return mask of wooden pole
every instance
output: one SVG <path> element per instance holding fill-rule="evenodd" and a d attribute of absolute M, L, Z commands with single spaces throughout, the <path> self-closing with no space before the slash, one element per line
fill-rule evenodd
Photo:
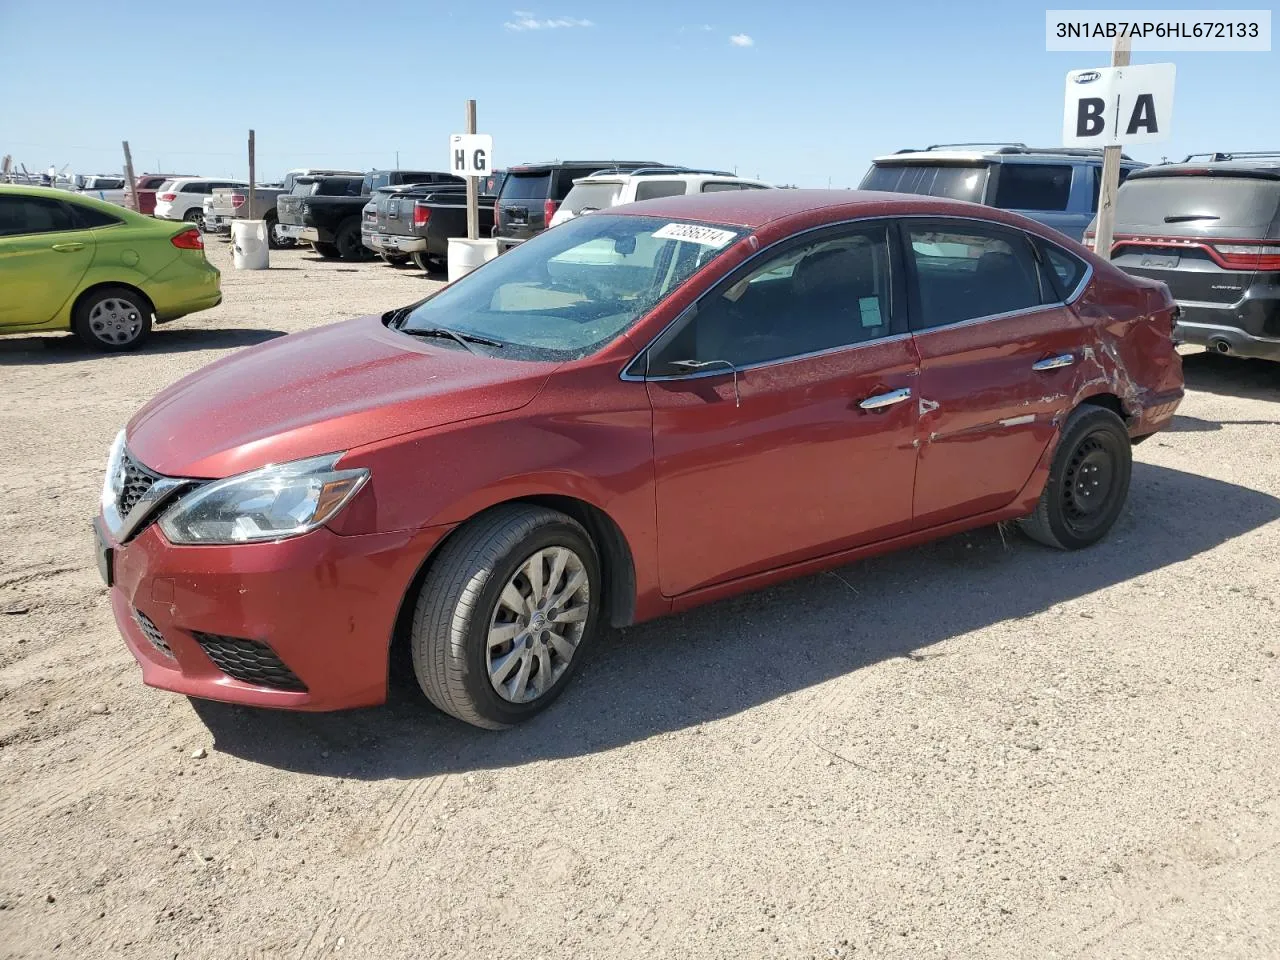
<path fill-rule="evenodd" d="M 469 175 L 466 179 L 467 222 L 467 235 L 470 240 L 478 239 L 479 230 L 478 223 L 478 179 Z M 476 100 L 470 98 L 466 103 L 466 124 L 465 133 L 470 134 L 476 134 Z"/>
<path fill-rule="evenodd" d="M 1115 200 L 1119 185 L 1119 174 L 1123 147 L 1116 145 L 1104 148 L 1098 211 L 1094 248 L 1098 255 L 1109 260 L 1114 237 Z M 1113 45 L 1111 67 L 1130 66 L 1131 37 L 1117 37 Z M 1121 122 L 1117 111 L 1113 122 L 1117 124 Z"/>
<path fill-rule="evenodd" d="M 139 202 L 136 177 L 135 177 L 129 144 L 127 140 L 122 142 L 124 154 L 125 168 L 126 179 L 132 202 L 132 207 L 135 212 L 141 212 Z"/>
<path fill-rule="evenodd" d="M 256 191 L 255 142 L 255 131 L 250 128 L 248 136 L 248 168 L 249 172 L 248 203 L 248 219 L 256 220 Z"/>

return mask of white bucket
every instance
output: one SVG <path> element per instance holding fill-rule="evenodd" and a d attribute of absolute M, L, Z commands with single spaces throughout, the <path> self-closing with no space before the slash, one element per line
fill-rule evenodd
<path fill-rule="evenodd" d="M 237 220 L 231 222 L 231 234 L 233 249 L 233 264 L 236 269 L 245 269 L 256 270 L 269 268 L 268 226 L 264 220 Z"/>
<path fill-rule="evenodd" d="M 484 263 L 498 257 L 497 239 L 483 239 L 471 240 L 463 238 L 450 238 L 448 242 L 447 263 L 447 279 L 451 283 L 471 272 Z"/>

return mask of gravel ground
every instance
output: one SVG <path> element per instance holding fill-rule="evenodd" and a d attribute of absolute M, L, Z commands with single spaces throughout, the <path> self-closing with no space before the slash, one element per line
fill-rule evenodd
<path fill-rule="evenodd" d="M 560 703 L 531 724 L 499 735 L 475 730 L 437 714 L 407 685 L 382 708 L 331 715 L 291 715 L 200 703 L 146 688 L 114 628 L 88 536 L 108 444 L 120 424 L 157 389 L 227 352 L 284 333 L 414 300 L 435 282 L 379 263 L 347 267 L 292 252 L 274 254 L 271 272 L 224 275 L 225 305 L 161 328 L 146 351 L 116 358 L 90 355 L 65 336 L 0 339 L 0 957 L 871 957 L 1257 958 L 1280 955 L 1280 629 L 1280 365 L 1186 356 L 1189 393 L 1173 430 L 1137 448 L 1131 503 L 1111 536 L 1093 550 L 1064 555 L 990 528 L 606 636 Z"/>

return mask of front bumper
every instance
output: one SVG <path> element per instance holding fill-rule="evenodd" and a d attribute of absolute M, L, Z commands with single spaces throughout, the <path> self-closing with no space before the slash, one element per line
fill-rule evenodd
<path fill-rule="evenodd" d="M 417 252 L 425 252 L 427 248 L 427 240 L 423 238 L 367 232 L 362 232 L 362 242 L 365 247 L 381 253 L 405 255 Z"/>
<path fill-rule="evenodd" d="M 300 225 L 278 223 L 276 229 L 277 233 L 281 238 L 297 240 L 308 239 L 302 235 L 305 229 Z"/>
<path fill-rule="evenodd" d="M 329 231 L 313 227 L 300 227 L 297 235 L 297 239 L 315 243 L 332 243 L 333 237 Z"/>
<path fill-rule="evenodd" d="M 97 525 L 111 553 L 113 584 L 109 592 L 116 622 L 148 685 L 194 697 L 255 706 L 318 711 L 373 705 L 385 700 L 389 645 L 401 602 L 419 566 L 448 528 L 342 537 L 324 528 L 303 536 L 275 543 L 222 546 L 173 546 L 153 523 L 123 546 L 104 533 L 101 518 Z M 286 689 L 269 682 L 248 682 L 225 673 L 211 657 L 208 636 L 265 645 L 306 689 Z"/>

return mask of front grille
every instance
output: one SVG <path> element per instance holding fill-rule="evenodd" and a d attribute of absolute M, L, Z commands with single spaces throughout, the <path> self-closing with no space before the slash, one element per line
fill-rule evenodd
<path fill-rule="evenodd" d="M 134 460 L 126 449 L 123 453 L 120 467 L 124 474 L 122 487 L 117 506 L 121 518 L 127 518 L 134 507 L 150 489 L 160 477 Z"/>
<path fill-rule="evenodd" d="M 134 618 L 143 634 L 155 648 L 167 656 L 172 658 L 173 654 L 162 633 L 152 620 L 145 614 L 135 608 Z"/>
<path fill-rule="evenodd" d="M 292 691 L 306 691 L 307 687 L 279 658 L 266 644 L 257 641 L 198 632 L 193 632 L 194 637 L 213 663 L 225 674 L 246 683 Z"/>

